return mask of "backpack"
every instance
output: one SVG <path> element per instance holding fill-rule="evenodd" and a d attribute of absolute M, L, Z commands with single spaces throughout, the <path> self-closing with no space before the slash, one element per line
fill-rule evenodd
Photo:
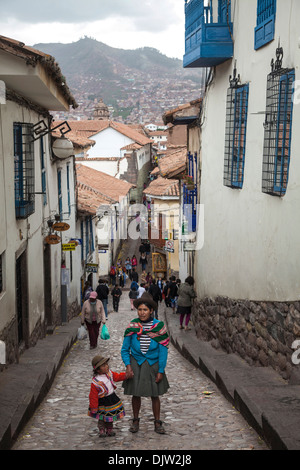
<path fill-rule="evenodd" d="M 116 268 L 112 267 L 111 266 L 110 275 L 114 276 L 116 273 L 115 269 Z"/>

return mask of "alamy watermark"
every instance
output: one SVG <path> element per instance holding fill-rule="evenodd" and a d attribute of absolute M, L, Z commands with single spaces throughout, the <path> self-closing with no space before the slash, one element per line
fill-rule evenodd
<path fill-rule="evenodd" d="M 295 365 L 299 365 L 300 363 L 300 338 L 299 340 L 295 340 L 292 344 L 291 348 L 296 351 L 292 354 L 292 363 Z"/>
<path fill-rule="evenodd" d="M 2 341 L 0 341 L 0 365 L 2 365 L 6 364 L 6 346 L 4 342 Z"/>
<path fill-rule="evenodd" d="M 0 80 L 0 105 L 5 105 L 6 103 L 6 86 L 4 81 Z"/>
<path fill-rule="evenodd" d="M 120 239 L 129 239 L 137 240 L 138 238 L 147 239 L 158 240 L 162 238 L 166 240 L 170 239 L 186 242 L 190 242 L 191 238 L 196 239 L 194 249 L 199 250 L 203 248 L 204 244 L 204 204 L 185 204 L 183 207 L 183 213 L 180 214 L 181 209 L 177 202 L 169 204 L 151 204 L 150 210 L 143 204 L 133 204 L 126 208 L 118 212 L 118 230 L 113 230 L 116 214 L 116 210 L 107 206 L 100 206 L 97 214 L 99 221 L 97 225 L 98 231 L 98 240 L 107 240 L 108 234 L 112 240 L 116 235 Z"/>

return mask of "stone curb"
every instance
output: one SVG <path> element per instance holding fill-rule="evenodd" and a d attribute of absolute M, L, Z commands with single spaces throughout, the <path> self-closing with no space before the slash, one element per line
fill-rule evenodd
<path fill-rule="evenodd" d="M 261 437 L 272 450 L 300 450 L 300 385 L 288 385 L 272 368 L 264 367 L 252 367 L 235 354 L 228 354 L 221 350 L 217 350 L 208 343 L 198 339 L 193 328 L 187 332 L 179 329 L 179 315 L 171 313 L 171 309 L 164 308 L 164 312 L 166 325 L 169 332 L 172 343 L 179 352 L 196 367 L 200 369 L 208 378 L 212 380 L 223 394 L 241 414 L 248 423 Z"/>
<path fill-rule="evenodd" d="M 0 374 L 0 450 L 9 450 L 20 432 L 34 413 L 37 408 L 49 390 L 57 373 L 70 349 L 76 340 L 78 327 L 80 323 L 78 318 L 74 318 L 70 322 L 55 329 L 53 335 L 50 335 L 43 339 L 39 340 L 35 347 L 27 349 L 22 355 L 18 364 L 12 364 Z"/>

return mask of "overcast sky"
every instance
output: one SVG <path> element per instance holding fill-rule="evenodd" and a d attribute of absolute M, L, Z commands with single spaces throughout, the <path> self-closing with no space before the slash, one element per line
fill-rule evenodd
<path fill-rule="evenodd" d="M 38 43 L 60 42 L 65 43 L 75 42 L 86 35 L 113 47 L 127 49 L 133 49 L 146 46 L 155 48 L 170 57 L 183 58 L 184 50 L 184 0 L 28 0 L 0 0 L 0 34 L 20 41 L 31 46 Z"/>

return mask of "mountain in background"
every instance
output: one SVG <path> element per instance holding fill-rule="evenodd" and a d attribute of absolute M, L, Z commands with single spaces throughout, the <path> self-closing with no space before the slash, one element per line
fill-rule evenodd
<path fill-rule="evenodd" d="M 77 112 L 81 113 L 92 107 L 89 103 L 102 98 L 105 103 L 114 109 L 114 117 L 130 115 L 130 121 L 136 107 L 139 116 L 137 121 L 141 120 L 140 111 L 144 115 L 147 108 L 144 98 L 149 97 L 149 111 L 151 116 L 155 108 L 154 101 L 156 95 L 159 113 L 164 110 L 163 96 L 168 91 L 175 96 L 185 87 L 184 95 L 180 99 L 186 102 L 199 97 L 202 81 L 202 70 L 189 70 L 183 69 L 182 61 L 174 58 L 169 58 L 153 48 L 147 47 L 131 50 L 117 49 L 91 38 L 85 37 L 76 42 L 68 44 L 55 43 L 47 44 L 35 44 L 33 47 L 55 57 L 70 88 L 81 108 Z M 166 108 L 170 109 L 170 97 L 166 98 Z M 176 106 L 182 103 L 176 103 Z"/>

